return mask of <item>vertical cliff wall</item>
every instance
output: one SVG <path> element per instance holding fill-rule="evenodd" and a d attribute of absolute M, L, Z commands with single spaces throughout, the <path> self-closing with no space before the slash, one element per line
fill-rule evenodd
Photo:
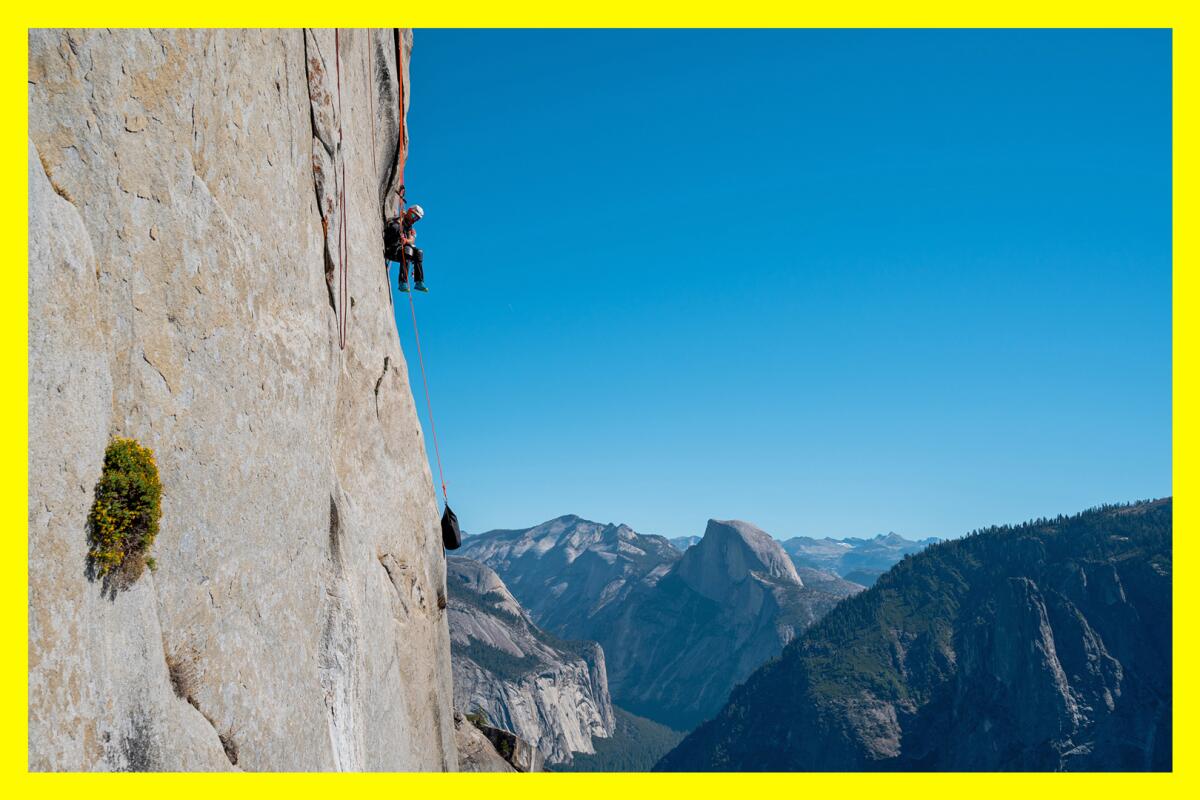
<path fill-rule="evenodd" d="M 511 732 L 537 749 L 548 763 L 571 763 L 574 753 L 594 754 L 593 737 L 606 738 L 613 736 L 615 721 L 609 690 L 603 650 L 594 642 L 562 640 L 538 628 L 494 570 L 470 558 L 448 558 L 449 622 L 453 657 L 455 706 L 465 712 L 483 711 L 490 723 Z"/>
<path fill-rule="evenodd" d="M 34 31 L 30 32 L 29 494 L 29 766 L 33 769 L 439 770 L 456 768 L 443 560 L 432 483 L 390 303 L 381 251 L 381 222 L 405 154 L 397 68 L 406 73 L 411 34 L 387 30 L 326 31 Z M 107 440 L 113 435 L 132 436 L 155 451 L 164 488 L 162 527 L 153 552 L 159 566 L 122 591 L 110 591 L 86 574 L 86 520 Z M 339 347 L 339 316 L 345 315 L 346 348 Z"/>

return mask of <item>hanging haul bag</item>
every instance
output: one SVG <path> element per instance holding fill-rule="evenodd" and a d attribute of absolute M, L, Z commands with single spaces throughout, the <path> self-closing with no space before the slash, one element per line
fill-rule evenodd
<path fill-rule="evenodd" d="M 447 504 L 443 515 L 441 519 L 441 528 L 444 548 L 447 550 L 455 550 L 459 548 L 462 543 L 458 520 L 455 514 Z"/>

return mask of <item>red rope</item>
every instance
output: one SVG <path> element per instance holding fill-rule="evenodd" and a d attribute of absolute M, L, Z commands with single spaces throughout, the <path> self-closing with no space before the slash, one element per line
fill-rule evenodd
<path fill-rule="evenodd" d="M 403 175 L 406 158 L 406 139 L 404 121 L 404 88 L 400 42 L 400 31 L 396 29 L 395 37 L 398 90 L 398 184 L 399 213 L 403 214 L 404 206 L 404 184 Z M 435 454 L 444 501 L 448 504 L 448 497 L 430 397 L 428 378 L 424 365 L 413 296 L 411 291 L 408 295 L 413 324 L 414 334 L 423 385 Z"/>
<path fill-rule="evenodd" d="M 369 124 L 372 146 L 372 194 L 378 202 L 377 189 L 378 171 L 376 153 L 377 148 L 374 130 L 376 119 L 373 107 L 373 97 L 375 90 L 375 73 L 373 67 L 373 57 L 372 53 L 374 41 L 371 29 L 367 29 L 368 83 L 367 89 L 370 115 Z M 385 290 L 391 307 L 394 303 L 390 289 L 388 261 L 384 259 Z"/>
<path fill-rule="evenodd" d="M 400 198 L 401 206 L 401 212 L 404 199 L 404 171 L 406 159 L 406 136 L 404 106 L 405 85 L 404 87 L 402 60 L 400 41 L 400 31 L 397 27 L 395 35 L 398 93 L 398 184 L 397 192 Z"/>
<path fill-rule="evenodd" d="M 340 29 L 335 29 L 335 66 L 337 85 L 338 119 L 338 153 L 341 157 L 341 181 L 338 189 L 341 223 L 338 238 L 338 250 L 340 274 L 339 297 L 339 346 L 344 350 L 346 345 L 348 316 L 348 310 L 345 305 L 348 292 L 348 238 L 346 229 L 347 221 L 345 194 L 345 154 L 343 150 L 342 109 L 340 87 Z M 335 164 L 335 183 L 337 177 Z"/>
<path fill-rule="evenodd" d="M 435 449 L 435 456 L 437 461 L 444 501 L 448 504 L 448 498 L 438 443 L 430 398 L 429 387 L 426 372 L 424 367 L 414 303 L 412 293 L 408 294 L 414 329 L 414 334 L 422 377 L 432 437 Z"/>

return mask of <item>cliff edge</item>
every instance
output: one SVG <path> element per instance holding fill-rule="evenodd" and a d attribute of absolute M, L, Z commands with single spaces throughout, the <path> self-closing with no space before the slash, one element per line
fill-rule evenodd
<path fill-rule="evenodd" d="M 403 174 L 410 32 L 387 29 L 331 31 L 31 31 L 29 35 L 29 767 L 33 770 L 456 770 L 445 574 L 432 481 L 393 316 L 381 248 L 381 222 Z M 153 553 L 158 566 L 124 590 L 110 591 L 88 576 L 86 520 L 108 439 L 130 436 L 154 450 L 163 486 L 163 520 Z"/>

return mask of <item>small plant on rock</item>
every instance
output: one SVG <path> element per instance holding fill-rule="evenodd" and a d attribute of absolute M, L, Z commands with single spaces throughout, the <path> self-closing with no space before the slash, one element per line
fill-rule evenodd
<path fill-rule="evenodd" d="M 153 452 L 131 438 L 113 438 L 106 449 L 102 473 L 95 490 L 95 498 L 89 516 L 89 562 L 99 576 L 107 578 L 119 576 L 131 581 L 138 577 L 150 559 L 148 555 L 159 528 L 162 489 Z"/>

